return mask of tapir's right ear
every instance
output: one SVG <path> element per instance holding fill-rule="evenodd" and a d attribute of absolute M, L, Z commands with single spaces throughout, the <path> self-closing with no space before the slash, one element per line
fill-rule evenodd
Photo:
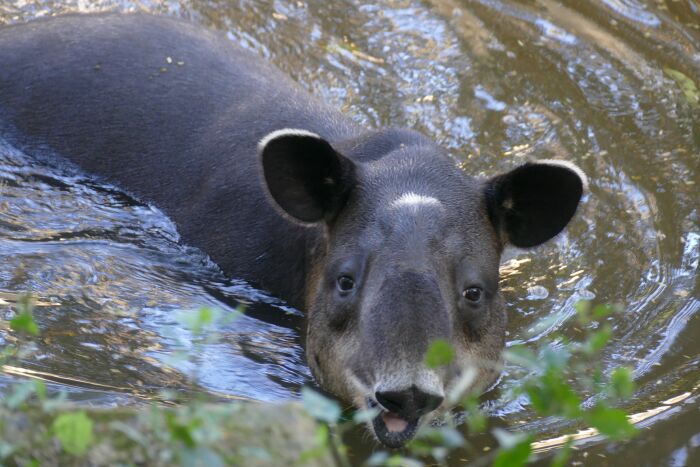
<path fill-rule="evenodd" d="M 551 160 L 543 160 L 533 163 L 527 163 L 488 181 L 486 188 L 486 196 L 489 215 L 492 223 L 508 243 L 521 248 L 533 247 L 546 241 L 558 234 L 568 223 L 575 213 L 581 198 L 587 187 L 587 179 L 584 173 L 574 164 L 565 161 Z"/>
<path fill-rule="evenodd" d="M 299 221 L 311 223 L 334 219 L 347 200 L 352 188 L 356 185 L 355 164 L 350 160 L 336 151 L 330 144 L 318 135 L 304 130 L 292 129 L 282 129 L 269 134 L 262 139 L 258 146 L 266 186 L 274 201 L 288 214 Z"/>

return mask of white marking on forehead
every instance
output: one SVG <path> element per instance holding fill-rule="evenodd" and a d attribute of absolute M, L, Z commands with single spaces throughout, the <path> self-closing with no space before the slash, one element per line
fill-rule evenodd
<path fill-rule="evenodd" d="M 310 137 L 321 140 L 322 138 L 317 134 L 306 130 L 300 129 L 286 128 L 274 131 L 268 134 L 259 141 L 258 146 L 258 150 L 261 151 L 268 144 L 273 140 L 281 137 L 290 136 L 297 136 Z"/>
<path fill-rule="evenodd" d="M 397 198 L 391 203 L 391 207 L 394 208 L 410 207 L 415 209 L 424 206 L 430 206 L 441 207 L 442 203 L 436 198 L 429 196 L 422 195 L 411 192 L 407 192 Z"/>

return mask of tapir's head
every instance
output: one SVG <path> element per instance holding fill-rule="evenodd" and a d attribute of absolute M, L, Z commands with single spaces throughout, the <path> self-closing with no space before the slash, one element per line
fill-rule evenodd
<path fill-rule="evenodd" d="M 306 309 L 308 320 L 306 348 L 308 362 L 320 386 L 361 408 L 376 407 L 380 412 L 369 425 L 376 437 L 390 447 L 399 447 L 412 438 L 419 424 L 445 405 L 446 395 L 469 374 L 476 375 L 472 383 L 484 389 L 495 381 L 504 343 L 506 316 L 499 290 L 499 261 L 503 246 L 533 247 L 557 235 L 572 218 L 586 186 L 585 176 L 575 165 L 552 160 L 522 165 L 511 171 L 486 180 L 470 177 L 435 145 L 410 131 L 390 131 L 332 144 L 317 135 L 302 130 L 281 130 L 264 137 L 259 146 L 266 187 L 279 208 L 298 221 L 321 226 L 323 233 L 306 279 Z M 456 356 L 448 366 L 429 368 L 423 363 L 427 348 L 437 339 L 449 342 Z"/>

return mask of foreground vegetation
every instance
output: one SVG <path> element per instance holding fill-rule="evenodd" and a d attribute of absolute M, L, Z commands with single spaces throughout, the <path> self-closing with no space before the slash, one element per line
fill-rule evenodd
<path fill-rule="evenodd" d="M 309 388 L 302 389 L 302 404 L 212 403 L 203 398 L 170 407 L 153 403 L 139 407 L 111 409 L 93 409 L 67 404 L 64 393 L 49 395 L 42 381 L 25 381 L 7 389 L 0 405 L 0 463 L 14 465 L 249 465 L 351 465 L 348 449 L 343 443 L 342 434 L 355 425 L 365 423 L 377 414 L 369 410 L 344 415 L 338 403 Z M 561 417 L 581 426 L 593 427 L 606 439 L 621 440 L 633 436 L 637 430 L 628 422 L 625 412 L 614 406 L 633 393 L 633 385 L 628 368 L 618 368 L 607 374 L 603 373 L 598 357 L 612 334 L 606 322 L 615 311 L 612 307 L 580 302 L 577 306 L 578 325 L 584 331 L 582 341 L 571 342 L 558 335 L 536 348 L 520 345 L 511 347 L 504 353 L 505 360 L 525 368 L 529 375 L 516 390 L 529 399 L 531 408 L 537 415 Z M 470 435 L 489 431 L 488 419 L 480 408 L 477 391 L 464 393 L 464 388 L 472 386 L 474 376 L 467 374 L 448 397 L 459 409 L 446 414 L 440 423 L 423 428 L 403 451 L 377 451 L 364 462 L 368 465 L 396 465 L 417 466 L 426 463 L 444 464 L 454 449 L 471 449 L 458 426 L 467 423 Z M 530 433 L 492 428 L 490 432 L 498 442 L 498 448 L 487 454 L 473 452 L 473 458 L 479 465 L 520 466 L 533 459 Z M 10 327 L 18 336 L 18 344 L 2 349 L 1 363 L 10 363 L 31 353 L 31 341 L 39 335 L 40 330 L 33 318 L 29 297 L 17 305 Z M 183 322 L 193 333 L 195 345 L 208 339 L 222 316 L 208 308 L 184 315 Z M 447 342 L 435 341 L 425 356 L 425 366 L 434 367 L 448 364 L 454 356 Z M 570 438 L 551 459 L 552 465 L 565 465 L 574 439 Z"/>
<path fill-rule="evenodd" d="M 276 465 L 292 465 L 314 446 L 313 434 L 316 422 L 294 404 L 280 405 L 251 403 L 219 404 L 194 403 L 174 408 L 152 406 L 143 408 L 111 409 L 88 409 L 62 404 L 57 407 L 54 399 L 46 398 L 42 383 L 29 382 L 15 387 L 0 409 L 0 455 L 3 465 L 10 464 L 26 466 L 78 465 L 146 465 L 150 466 L 197 465 L 212 467 L 227 465 L 263 466 Z M 328 453 L 319 453 L 303 465 L 327 466 L 334 464 Z"/>

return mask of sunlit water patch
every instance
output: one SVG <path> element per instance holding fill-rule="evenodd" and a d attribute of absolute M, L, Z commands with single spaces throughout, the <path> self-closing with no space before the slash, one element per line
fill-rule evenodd
<path fill-rule="evenodd" d="M 0 4 L 0 23 L 21 22 L 56 13 L 140 9 L 182 17 L 225 31 L 229 38 L 273 62 L 312 92 L 367 126 L 408 126 L 421 130 L 447 147 L 470 173 L 489 176 L 530 159 L 559 157 L 578 163 L 591 179 L 591 190 L 571 227 L 554 242 L 533 251 L 509 250 L 504 257 L 501 286 L 510 307 L 509 345 L 523 341 L 533 346 L 555 335 L 578 337 L 574 306 L 580 298 L 622 304 L 624 312 L 611 319 L 614 339 L 601 358 L 605 371 L 624 364 L 633 370 L 639 389 L 626 407 L 646 429 L 629 447 L 592 444 L 577 455 L 589 455 L 585 463 L 689 463 L 698 458 L 700 427 L 697 423 L 700 352 L 699 286 L 700 110 L 683 84 L 700 85 L 700 14 L 694 2 L 618 0 L 537 0 L 529 2 L 487 0 L 275 1 L 80 1 L 16 0 Z M 38 300 L 37 317 L 43 332 L 35 355 L 5 375 L 30 372 L 69 390 L 72 397 L 112 404 L 151 398 L 163 389 L 266 400 L 296 399 L 299 386 L 310 381 L 300 345 L 298 313 L 262 293 L 220 274 L 202 253 L 178 244 L 176 227 L 158 210 L 81 174 L 69 174 L 41 165 L 7 145 L 0 145 L 0 307 L 6 314 L 19 295 L 30 290 Z M 596 441 L 593 433 L 555 419 L 533 417 L 527 398 L 509 395 L 525 375 L 523 369 L 507 366 L 499 386 L 484 398 L 493 423 L 535 430 L 541 451 L 560 444 L 561 436 L 581 430 L 581 438 Z M 241 303 L 248 305 L 244 315 L 221 325 L 217 342 L 201 343 L 176 319 L 178 312 L 208 305 L 232 316 Z M 360 436 L 349 441 L 359 460 L 372 449 Z M 190 350 L 187 360 L 171 361 L 173 352 Z M 492 444 L 491 439 L 475 439 L 477 450 Z M 0 339 L 10 342 L 13 334 L 2 328 Z"/>

